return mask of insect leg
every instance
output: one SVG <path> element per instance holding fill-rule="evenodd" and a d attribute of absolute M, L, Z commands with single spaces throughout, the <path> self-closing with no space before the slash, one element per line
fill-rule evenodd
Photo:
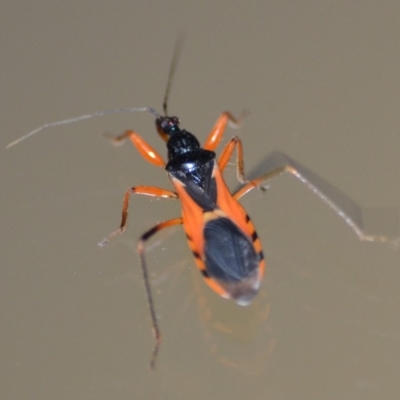
<path fill-rule="evenodd" d="M 161 342 L 161 333 L 159 328 L 152 296 L 147 267 L 144 254 L 146 241 L 150 239 L 151 237 L 162 229 L 176 225 L 181 225 L 183 221 L 182 218 L 176 218 L 158 224 L 143 234 L 140 239 L 137 246 L 140 259 L 148 304 L 151 317 L 152 327 L 153 334 L 155 339 L 155 345 L 152 354 L 150 365 L 151 369 L 154 369 L 157 356 L 158 352 Z"/>
<path fill-rule="evenodd" d="M 237 135 L 230 140 L 224 148 L 218 160 L 218 164 L 222 173 L 225 168 L 228 162 L 231 157 L 236 146 L 237 149 L 237 178 L 240 183 L 245 183 L 244 174 L 244 165 L 243 148 L 241 139 Z"/>
<path fill-rule="evenodd" d="M 118 136 L 110 136 L 111 141 L 114 145 L 118 145 L 123 144 L 125 140 L 129 138 L 138 151 L 145 160 L 156 166 L 165 167 L 165 162 L 159 153 L 142 138 L 139 134 L 131 130 L 129 130 Z"/>
<path fill-rule="evenodd" d="M 267 156 L 263 161 L 258 169 L 262 169 L 264 171 L 262 175 L 254 179 L 250 178 L 249 182 L 247 183 L 234 193 L 233 197 L 237 200 L 253 189 L 261 186 L 261 184 L 284 172 L 288 172 L 297 178 L 336 213 L 354 232 L 360 240 L 368 241 L 385 242 L 397 245 L 400 240 L 399 237 L 393 237 L 392 233 L 372 234 L 367 232 L 368 227 L 366 227 L 368 218 L 372 216 L 367 214 L 357 203 L 332 185 L 307 168 L 285 154 L 280 152 L 274 152 Z M 389 218 L 386 211 L 386 219 L 388 224 L 395 225 L 393 232 L 398 236 L 398 227 L 396 224 L 398 217 L 397 213 L 393 213 Z M 385 217 L 382 214 L 377 217 Z M 376 217 L 376 212 L 373 216 Z"/>
<path fill-rule="evenodd" d="M 241 123 L 242 117 L 238 119 L 234 117 L 231 113 L 227 112 L 223 112 L 220 116 L 209 134 L 203 147 L 204 149 L 209 150 L 215 150 L 222 138 L 224 134 L 227 124 L 230 123 L 234 127 L 239 127 Z"/>
<path fill-rule="evenodd" d="M 139 194 L 151 196 L 155 197 L 168 198 L 176 198 L 178 197 L 176 193 L 168 190 L 150 186 L 136 186 L 138 187 L 133 187 L 127 190 L 124 196 L 122 211 L 122 216 L 120 225 L 119 229 L 116 230 L 105 237 L 99 244 L 100 247 L 104 247 L 108 241 L 125 231 L 127 225 L 128 213 L 129 202 L 131 194 Z"/>

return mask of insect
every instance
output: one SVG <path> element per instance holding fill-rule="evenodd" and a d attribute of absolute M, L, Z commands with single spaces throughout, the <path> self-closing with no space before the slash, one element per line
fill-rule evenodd
<path fill-rule="evenodd" d="M 254 225 L 249 216 L 239 202 L 240 198 L 254 189 L 259 188 L 268 180 L 284 172 L 288 172 L 297 178 L 333 209 L 353 230 L 361 240 L 386 242 L 390 240 L 385 235 L 369 235 L 363 229 L 362 211 L 356 203 L 315 174 L 282 152 L 274 152 L 263 161 L 263 174 L 247 181 L 244 172 L 244 156 L 242 142 L 238 136 L 234 136 L 224 147 L 218 157 L 215 152 L 223 137 L 228 124 L 235 126 L 239 126 L 242 118 L 236 119 L 230 112 L 222 112 L 202 146 L 196 136 L 181 127 L 178 117 L 167 115 L 167 101 L 176 60 L 174 54 L 163 104 L 164 116 L 148 107 L 119 109 L 115 110 L 98 112 L 43 125 L 7 146 L 12 146 L 44 129 L 113 113 L 130 112 L 146 112 L 154 115 L 156 129 L 160 137 L 165 141 L 168 154 L 167 161 L 135 131 L 129 130 L 113 138 L 113 143 L 121 143 L 129 139 L 144 159 L 151 164 L 165 169 L 174 189 L 170 190 L 152 186 L 135 186 L 128 189 L 124 195 L 120 227 L 102 240 L 99 244 L 103 248 L 107 242 L 119 234 L 124 232 L 127 226 L 129 204 L 131 195 L 138 194 L 161 198 L 180 199 L 182 207 L 182 216 L 162 222 L 145 232 L 140 238 L 137 246 L 140 259 L 155 341 L 150 366 L 154 368 L 161 341 L 161 335 L 155 310 L 145 257 L 145 246 L 147 241 L 160 230 L 173 226 L 182 225 L 197 266 L 209 287 L 222 297 L 233 300 L 240 305 L 248 305 L 259 290 L 261 281 L 265 271 L 265 261 L 261 243 Z M 236 192 L 231 193 L 224 180 L 223 173 L 235 150 L 237 177 L 241 185 Z"/>

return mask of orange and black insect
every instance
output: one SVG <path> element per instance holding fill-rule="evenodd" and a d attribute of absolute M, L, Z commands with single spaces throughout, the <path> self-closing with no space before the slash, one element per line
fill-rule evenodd
<path fill-rule="evenodd" d="M 233 196 L 225 184 L 222 174 L 234 150 L 237 149 L 237 171 L 240 181 L 244 182 L 242 145 L 238 136 L 231 139 L 217 159 L 214 151 L 221 139 L 227 123 L 236 121 L 228 112 L 221 115 L 203 146 L 193 134 L 180 128 L 178 117 L 173 117 L 156 115 L 155 123 L 159 134 L 166 141 L 168 152 L 168 160 L 166 164 L 159 154 L 134 131 L 128 131 L 114 140 L 118 141 L 129 138 L 142 156 L 153 165 L 165 168 L 175 190 L 173 191 L 150 186 L 138 186 L 130 188 L 125 194 L 120 228 L 105 238 L 100 245 L 104 245 L 111 238 L 125 230 L 127 222 L 129 200 L 132 193 L 158 197 L 180 199 L 182 206 L 182 217 L 160 223 L 142 235 L 138 245 L 153 322 L 153 327 L 157 343 L 161 340 L 153 305 L 144 255 L 144 245 L 148 239 L 162 229 L 175 225 L 183 225 L 189 246 L 193 253 L 196 263 L 208 285 L 216 292 L 223 297 L 232 299 L 241 305 L 249 304 L 258 291 L 265 267 L 265 263 L 260 241 L 249 216 L 237 200 L 245 193 L 257 186 L 257 182 L 249 182 Z"/>
<path fill-rule="evenodd" d="M 215 151 L 222 139 L 228 123 L 238 125 L 240 121 L 227 112 L 221 114 L 202 147 L 195 135 L 180 127 L 178 118 L 167 114 L 167 99 L 177 57 L 175 52 L 170 71 L 168 83 L 163 105 L 164 116 L 158 114 L 154 109 L 146 107 L 121 109 L 98 112 L 56 122 L 45 124 L 8 145 L 10 147 L 46 128 L 75 122 L 112 113 L 145 111 L 154 115 L 157 132 L 166 143 L 168 154 L 167 162 L 135 131 L 130 130 L 112 139 L 117 144 L 129 138 L 144 159 L 155 166 L 164 168 L 174 187 L 174 191 L 151 186 L 135 186 L 126 191 L 123 202 L 121 223 L 119 229 L 107 236 L 99 244 L 102 248 L 111 238 L 125 231 L 127 225 L 129 201 L 132 194 L 139 194 L 156 197 L 179 199 L 182 205 L 182 216 L 158 224 L 143 234 L 138 243 L 138 248 L 156 344 L 151 359 L 151 365 L 153 369 L 161 340 L 161 336 L 155 311 L 144 253 L 146 241 L 162 229 L 177 225 L 182 225 L 186 234 L 189 246 L 194 256 L 196 264 L 208 285 L 222 297 L 233 300 L 240 305 L 248 305 L 257 293 L 265 270 L 265 262 L 261 243 L 250 217 L 238 201 L 241 197 L 255 188 L 260 188 L 264 182 L 284 172 L 288 172 L 294 175 L 322 200 L 330 206 L 353 230 L 361 240 L 388 242 L 391 239 L 383 235 L 371 235 L 364 232 L 361 208 L 352 200 L 315 174 L 297 162 L 281 152 L 273 152 L 263 161 L 263 173 L 258 177 L 248 180 L 244 179 L 243 147 L 240 138 L 235 136 L 227 143 L 217 158 Z M 242 186 L 232 194 L 225 183 L 222 175 L 235 149 L 237 156 L 237 177 Z"/>
<path fill-rule="evenodd" d="M 140 194 L 154 197 L 180 199 L 182 206 L 182 216 L 158 224 L 143 234 L 138 242 L 138 250 L 141 261 L 156 343 L 151 362 L 153 368 L 161 337 L 154 308 L 144 254 L 145 242 L 162 229 L 176 225 L 183 225 L 190 248 L 194 256 L 196 264 L 207 284 L 222 297 L 235 300 L 239 305 L 248 305 L 259 290 L 265 267 L 265 262 L 261 244 L 251 219 L 238 201 L 241 196 L 259 185 L 258 180 L 247 182 L 235 195 L 231 194 L 223 178 L 222 174 L 235 149 L 237 153 L 237 177 L 241 183 L 245 183 L 242 142 L 236 135 L 227 144 L 218 158 L 214 152 L 223 137 L 227 124 L 238 125 L 239 121 L 228 112 L 222 113 L 202 147 L 195 135 L 180 127 L 178 118 L 167 114 L 167 100 L 173 68 L 172 67 L 163 106 L 165 116 L 159 115 L 153 108 L 142 108 L 154 115 L 157 132 L 166 143 L 168 154 L 167 162 L 135 131 L 129 130 L 111 140 L 116 144 L 129 139 L 147 162 L 165 169 L 174 187 L 174 191 L 151 186 L 136 186 L 127 190 L 124 197 L 120 228 L 106 237 L 99 245 L 103 247 L 110 239 L 124 231 L 127 225 L 129 201 L 132 194 Z"/>

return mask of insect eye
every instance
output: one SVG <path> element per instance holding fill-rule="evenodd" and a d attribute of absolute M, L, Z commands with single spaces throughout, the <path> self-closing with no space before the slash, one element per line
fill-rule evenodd
<path fill-rule="evenodd" d="M 171 116 L 170 121 L 171 126 L 174 125 L 179 125 L 179 119 L 176 117 L 172 117 Z"/>
<path fill-rule="evenodd" d="M 174 132 L 178 127 L 179 123 L 179 119 L 176 117 L 170 117 L 163 119 L 160 123 L 160 127 L 162 131 L 168 134 L 174 133 Z"/>

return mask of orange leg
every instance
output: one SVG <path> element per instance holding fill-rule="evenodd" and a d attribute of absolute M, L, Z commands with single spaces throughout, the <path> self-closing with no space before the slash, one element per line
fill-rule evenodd
<path fill-rule="evenodd" d="M 154 369 L 157 356 L 158 352 L 161 342 L 161 333 L 159 328 L 154 306 L 148 272 L 144 254 L 145 248 L 145 242 L 162 229 L 176 225 L 181 225 L 183 222 L 182 218 L 176 218 L 158 224 L 143 234 L 140 239 L 138 243 L 138 251 L 141 263 L 144 282 L 149 309 L 151 317 L 152 327 L 153 334 L 155 339 L 155 345 L 152 354 L 150 365 L 151 369 Z"/>
<path fill-rule="evenodd" d="M 130 197 L 132 193 L 146 195 L 155 197 L 170 198 L 176 198 L 178 197 L 176 193 L 171 191 L 155 187 L 149 186 L 139 186 L 137 187 L 133 187 L 127 190 L 124 196 L 122 211 L 122 216 L 120 225 L 119 229 L 116 230 L 105 237 L 99 244 L 100 247 L 105 247 L 106 243 L 117 235 L 122 233 L 126 230 L 128 215 L 128 210 Z"/>
<path fill-rule="evenodd" d="M 144 159 L 152 164 L 156 166 L 163 167 L 166 165 L 163 159 L 155 149 L 151 146 L 138 134 L 131 130 L 129 130 L 118 136 L 112 136 L 111 139 L 112 143 L 116 145 L 122 144 L 128 137 Z"/>
<path fill-rule="evenodd" d="M 240 183 L 245 183 L 244 174 L 244 165 L 243 148 L 241 139 L 239 137 L 235 136 L 227 143 L 219 157 L 218 162 L 219 167 L 222 173 L 225 168 L 228 162 L 231 157 L 236 146 L 237 148 L 237 178 Z"/>
<path fill-rule="evenodd" d="M 393 214 L 384 209 L 377 209 L 369 210 L 363 209 L 360 205 L 338 189 L 310 170 L 295 160 L 283 153 L 279 152 L 273 152 L 265 157 L 261 165 L 264 172 L 261 176 L 250 181 L 233 194 L 234 199 L 239 200 L 241 197 L 255 188 L 262 188 L 262 184 L 279 175 L 286 172 L 294 176 L 309 189 L 314 194 L 327 205 L 350 227 L 360 240 L 388 243 L 397 247 L 400 243 L 400 239 L 397 226 L 397 213 Z M 388 230 L 380 228 L 377 233 L 372 232 L 377 229 L 378 225 L 374 223 L 373 226 L 367 226 L 369 221 L 373 221 L 377 222 L 379 218 L 382 218 L 381 225 L 387 224 Z M 395 221 L 396 229 L 390 230 L 393 225 L 389 225 L 391 220 Z"/>
<path fill-rule="evenodd" d="M 228 112 L 223 112 L 220 116 L 216 122 L 210 133 L 207 138 L 205 144 L 203 148 L 207 150 L 211 150 L 212 151 L 216 149 L 222 138 L 224 134 L 226 127 L 228 123 L 235 127 L 239 127 L 241 123 L 241 118 L 237 119 Z"/>
<path fill-rule="evenodd" d="M 267 181 L 272 178 L 281 174 L 286 171 L 293 173 L 292 169 L 289 165 L 285 165 L 277 168 L 265 174 L 260 177 L 250 181 L 244 186 L 239 189 L 233 196 L 238 201 L 242 196 L 246 194 L 255 188 L 258 188 L 265 191 L 267 189 L 261 186 L 262 183 Z"/>

